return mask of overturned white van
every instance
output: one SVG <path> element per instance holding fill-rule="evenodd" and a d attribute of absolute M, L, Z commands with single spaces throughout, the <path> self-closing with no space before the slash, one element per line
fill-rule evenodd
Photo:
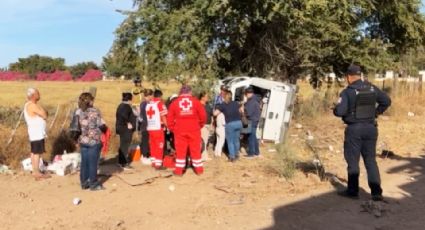
<path fill-rule="evenodd" d="M 244 90 L 250 86 L 254 89 L 254 93 L 262 100 L 262 112 L 257 135 L 259 138 L 265 141 L 272 141 L 276 143 L 283 143 L 285 139 L 286 135 L 292 115 L 295 100 L 296 86 L 291 84 L 254 77 L 241 76 L 239 77 L 229 77 L 219 81 L 215 89 L 218 94 L 221 86 L 224 85 L 227 89 L 231 91 L 235 101 L 244 102 Z"/>

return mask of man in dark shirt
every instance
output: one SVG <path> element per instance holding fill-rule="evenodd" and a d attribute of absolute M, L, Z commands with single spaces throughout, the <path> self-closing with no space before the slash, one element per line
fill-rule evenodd
<path fill-rule="evenodd" d="M 131 169 L 130 164 L 131 162 L 129 158 L 129 149 L 132 139 L 133 132 L 135 131 L 136 121 L 136 117 L 131 106 L 132 100 L 132 93 L 122 93 L 122 102 L 118 107 L 116 113 L 116 132 L 120 137 L 120 144 L 119 149 L 118 162 L 121 167 L 126 170 Z"/>
<path fill-rule="evenodd" d="M 248 134 L 248 157 L 255 157 L 260 155 L 259 146 L 259 145 L 256 133 L 261 114 L 261 110 L 259 100 L 257 96 L 255 95 L 252 87 L 248 87 L 245 91 L 246 97 L 247 97 L 247 101 L 244 106 L 244 112 L 251 124 L 251 129 L 249 133 Z"/>
<path fill-rule="evenodd" d="M 375 118 L 381 114 L 391 105 L 391 101 L 389 97 L 375 86 L 368 82 L 361 79 L 361 68 L 356 65 L 351 65 L 346 72 L 346 78 L 349 86 L 341 92 L 339 100 L 334 110 L 334 115 L 341 118 L 347 126 L 345 130 L 344 155 L 348 165 L 348 185 L 347 190 L 339 193 L 339 195 L 357 199 L 359 191 L 359 166 L 360 154 L 363 158 L 368 176 L 368 183 L 371 190 L 372 199 L 375 201 L 383 201 L 381 184 L 379 171 L 376 160 L 376 145 L 378 134 Z"/>

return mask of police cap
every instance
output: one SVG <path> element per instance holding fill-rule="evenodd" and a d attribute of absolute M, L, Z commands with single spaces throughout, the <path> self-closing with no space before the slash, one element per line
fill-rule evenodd
<path fill-rule="evenodd" d="M 357 65 L 351 64 L 347 69 L 346 74 L 345 72 L 346 77 L 348 75 L 354 76 L 355 75 L 361 75 L 361 67 Z"/>

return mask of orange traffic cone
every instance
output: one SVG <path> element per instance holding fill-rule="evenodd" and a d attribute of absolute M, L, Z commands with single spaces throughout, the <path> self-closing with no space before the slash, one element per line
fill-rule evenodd
<path fill-rule="evenodd" d="M 137 146 L 132 155 L 132 159 L 133 163 L 135 161 L 140 161 L 141 157 L 141 151 L 139 146 Z"/>

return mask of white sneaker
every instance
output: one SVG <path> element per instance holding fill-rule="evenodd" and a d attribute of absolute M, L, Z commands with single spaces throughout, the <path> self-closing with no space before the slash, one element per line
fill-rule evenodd
<path fill-rule="evenodd" d="M 149 158 L 142 157 L 141 162 L 143 165 L 151 165 L 152 163 L 151 159 Z"/>

